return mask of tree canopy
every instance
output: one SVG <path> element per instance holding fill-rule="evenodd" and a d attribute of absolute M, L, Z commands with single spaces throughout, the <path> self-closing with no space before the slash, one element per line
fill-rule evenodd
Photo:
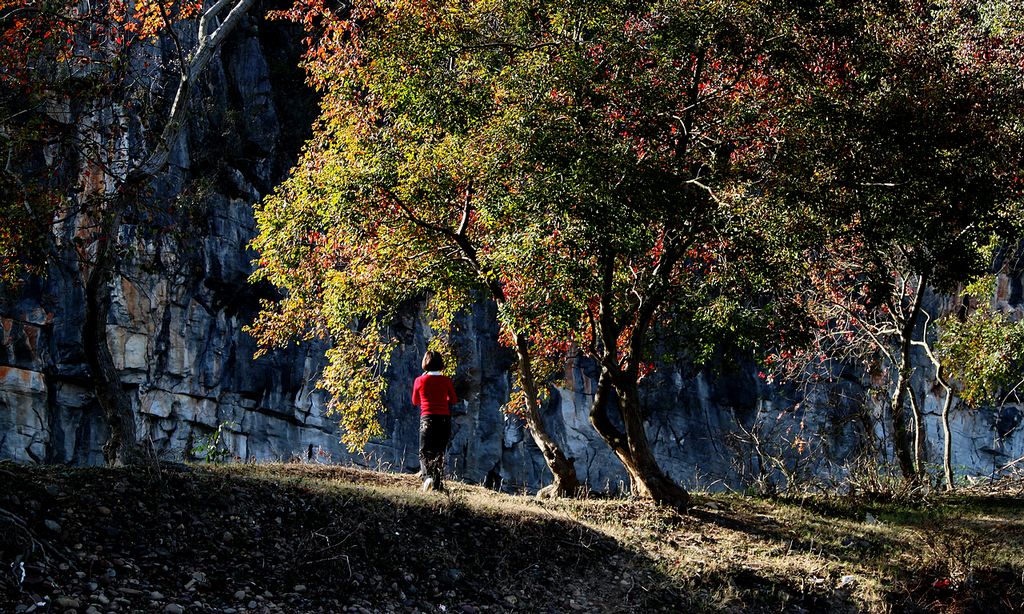
<path fill-rule="evenodd" d="M 855 6 L 777 1 L 534 2 L 363 0 L 339 12 L 316 0 L 281 13 L 308 26 L 308 78 L 325 96 L 315 134 L 289 180 L 258 207 L 260 267 L 255 276 L 285 289 L 283 300 L 267 304 L 254 330 L 267 345 L 314 334 L 335 340 L 324 380 L 354 446 L 376 436 L 385 369 L 392 349 L 386 327 L 399 303 L 428 294 L 440 340 L 454 315 L 482 296 L 497 301 L 504 341 L 518 350 L 522 405 L 535 415 L 540 381 L 572 352 L 591 356 L 602 368 L 589 418 L 629 472 L 635 493 L 683 504 L 687 495 L 658 468 L 644 429 L 639 383 L 666 348 L 660 334 L 672 330 L 674 356 L 699 360 L 729 345 L 750 348 L 752 333 L 773 324 L 787 358 L 821 354 L 821 340 L 873 339 L 861 322 L 881 323 L 891 338 L 874 330 L 874 347 L 888 353 L 895 373 L 893 419 L 902 420 L 910 348 L 919 326 L 920 297 L 928 285 L 947 288 L 985 268 L 978 249 L 994 235 L 1011 236 L 1019 205 L 1020 43 L 1010 5 L 951 0 L 926 6 L 917 2 L 867 2 Z"/>

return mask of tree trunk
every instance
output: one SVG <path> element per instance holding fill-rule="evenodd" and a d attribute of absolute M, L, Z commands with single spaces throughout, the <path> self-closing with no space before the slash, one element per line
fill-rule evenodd
<path fill-rule="evenodd" d="M 526 407 L 525 418 L 531 435 L 535 443 L 540 450 L 553 476 L 553 483 L 541 489 L 537 495 L 542 498 L 551 497 L 576 496 L 580 494 L 581 488 L 573 462 L 567 458 L 561 449 L 547 431 L 540 414 L 538 388 L 533 374 L 528 341 L 524 335 L 517 333 L 515 337 L 521 387 L 526 397 Z"/>
<path fill-rule="evenodd" d="M 94 261 L 87 274 L 85 285 L 85 319 L 83 325 L 83 339 L 84 349 L 97 400 L 110 428 L 109 438 L 103 448 L 105 461 L 111 465 L 128 465 L 138 463 L 142 458 L 140 451 L 131 400 L 125 392 L 109 349 L 106 325 L 110 302 L 109 282 L 112 276 L 111 248 L 112 242 L 111 233 L 117 231 L 118 216 L 111 216 L 111 220 L 104 225 L 105 234 L 99 237 Z"/>
<path fill-rule="evenodd" d="M 898 372 L 896 385 L 890 409 L 892 415 L 894 444 L 895 452 L 903 477 L 912 484 L 918 484 L 920 480 L 919 468 L 915 467 L 912 447 L 906 423 L 905 410 L 910 383 L 912 357 L 913 339 L 922 305 L 928 277 L 926 273 L 919 277 L 916 291 L 908 313 L 902 325 L 900 333 L 900 349 L 897 366 Z"/>
<path fill-rule="evenodd" d="M 520 382 L 526 397 L 526 410 L 525 417 L 531 436 L 540 450 L 553 477 L 553 483 L 537 492 L 539 497 L 576 496 L 582 491 L 573 462 L 567 458 L 557 443 L 548 433 L 540 414 L 538 389 L 534 375 L 528 337 L 517 330 L 514 334 Z M 445 233 L 461 251 L 464 258 L 485 284 L 499 309 L 507 302 L 504 288 L 498 279 L 482 266 L 477 256 L 476 248 L 469 239 L 466 234 L 470 217 L 470 187 L 467 191 L 466 207 L 458 231 Z"/>
<path fill-rule="evenodd" d="M 892 415 L 893 429 L 894 451 L 902 474 L 905 479 L 913 483 L 917 483 L 919 478 L 914 465 L 910 436 L 907 428 L 905 408 L 907 394 L 909 386 L 909 378 L 902 367 L 897 377 L 896 388 L 890 409 Z"/>
<path fill-rule="evenodd" d="M 688 506 L 690 498 L 686 490 L 667 476 L 657 463 L 643 424 L 643 418 L 636 381 L 613 382 L 617 393 L 620 412 L 626 429 L 627 443 L 630 455 L 623 463 L 630 475 L 633 494 L 640 497 L 652 499 L 657 502 L 683 510 Z"/>
<path fill-rule="evenodd" d="M 952 491 L 955 489 L 951 453 L 952 455 L 951 444 L 952 438 L 950 424 L 950 413 L 952 408 L 953 398 L 952 388 L 946 383 L 939 366 L 937 378 L 945 391 L 945 396 L 941 413 L 941 420 L 943 431 L 943 466 L 945 485 L 947 491 Z"/>
<path fill-rule="evenodd" d="M 924 420 L 920 405 L 912 388 L 908 390 L 908 398 L 910 403 L 913 421 L 913 447 L 915 472 L 919 475 L 924 475 L 924 450 L 925 444 L 924 440 L 925 432 L 923 420 Z"/>
<path fill-rule="evenodd" d="M 653 454 L 643 423 L 642 413 L 635 383 L 623 382 L 614 383 L 607 369 L 603 368 L 598 383 L 597 389 L 590 413 L 590 420 L 595 429 L 613 451 L 629 475 L 632 494 L 638 497 L 651 499 L 658 503 L 685 510 L 689 504 L 690 496 L 682 486 L 672 480 L 662 471 Z M 626 429 L 625 433 L 620 432 L 607 417 L 605 406 L 612 387 L 616 391 L 619 411 Z"/>

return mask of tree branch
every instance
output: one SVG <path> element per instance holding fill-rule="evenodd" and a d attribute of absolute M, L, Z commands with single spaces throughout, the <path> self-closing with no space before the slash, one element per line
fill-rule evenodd
<path fill-rule="evenodd" d="M 211 59 L 214 53 L 223 43 L 226 38 L 237 26 L 253 4 L 255 0 L 236 0 L 227 16 L 211 34 L 207 34 L 210 20 L 216 18 L 232 0 L 219 0 L 200 18 L 198 44 L 188 60 L 187 67 L 182 69 L 181 74 L 167 122 L 155 148 L 146 159 L 128 174 L 127 183 L 141 182 L 155 175 L 166 165 L 173 145 L 178 142 L 185 127 L 185 120 L 190 94 L 193 86 Z"/>

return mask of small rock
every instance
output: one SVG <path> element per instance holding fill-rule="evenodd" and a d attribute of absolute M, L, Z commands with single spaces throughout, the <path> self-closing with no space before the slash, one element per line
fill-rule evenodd
<path fill-rule="evenodd" d="M 293 587 L 294 592 L 300 593 L 306 591 L 307 587 L 303 584 L 298 584 Z"/>
<path fill-rule="evenodd" d="M 73 609 L 77 609 L 80 607 L 80 603 L 78 599 L 72 597 L 64 596 L 59 596 L 55 601 L 56 605 L 62 608 Z"/>
<path fill-rule="evenodd" d="M 467 604 L 461 605 L 461 612 L 464 614 L 479 614 L 479 610 L 474 606 Z"/>
<path fill-rule="evenodd" d="M 234 537 L 232 533 L 229 531 L 225 531 L 222 535 L 222 539 L 225 543 L 229 543 L 233 541 Z"/>
<path fill-rule="evenodd" d="M 149 594 L 149 598 L 156 601 L 159 601 L 164 599 L 164 595 L 157 591 L 153 591 Z"/>
<path fill-rule="evenodd" d="M 509 605 L 511 606 L 515 606 L 517 604 L 518 600 L 516 596 L 512 595 L 508 595 L 504 597 L 504 602 Z"/>
<path fill-rule="evenodd" d="M 248 602 L 247 607 L 249 609 L 255 609 L 258 605 L 256 601 L 252 600 Z"/>
<path fill-rule="evenodd" d="M 205 573 L 200 571 L 196 571 L 191 574 L 191 578 L 197 582 L 201 584 L 205 584 L 207 582 L 207 578 Z"/>
<path fill-rule="evenodd" d="M 857 577 L 854 575 L 845 575 L 840 578 L 836 588 L 847 588 L 856 584 L 857 582 Z"/>
<path fill-rule="evenodd" d="M 53 497 L 57 497 L 61 495 L 61 492 L 58 486 L 52 484 L 46 486 L 45 489 L 46 493 Z"/>
<path fill-rule="evenodd" d="M 102 506 L 97 506 L 97 511 L 101 514 L 106 516 L 111 515 L 112 511 L 108 507 Z"/>
<path fill-rule="evenodd" d="M 125 595 L 134 596 L 142 595 L 142 591 L 136 589 L 128 588 L 119 588 L 119 592 Z"/>
<path fill-rule="evenodd" d="M 61 525 L 57 522 L 53 520 L 48 519 L 44 521 L 45 527 L 52 532 L 56 533 L 60 533 L 62 529 Z"/>
<path fill-rule="evenodd" d="M 865 513 L 865 521 L 864 519 L 865 524 L 872 525 L 877 525 L 881 524 L 876 517 L 869 512 Z"/>
<path fill-rule="evenodd" d="M 164 614 L 184 614 L 185 608 L 180 605 L 175 603 L 171 603 L 166 605 L 163 610 Z"/>
<path fill-rule="evenodd" d="M 245 599 L 247 595 L 246 591 L 242 590 L 238 591 L 234 593 L 234 598 L 239 601 L 241 601 Z"/>
<path fill-rule="evenodd" d="M 85 614 L 101 614 L 100 610 L 99 610 L 93 606 L 89 606 L 91 607 L 87 608 Z"/>

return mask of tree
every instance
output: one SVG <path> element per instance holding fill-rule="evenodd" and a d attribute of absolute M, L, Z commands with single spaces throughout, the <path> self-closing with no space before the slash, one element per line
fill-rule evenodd
<path fill-rule="evenodd" d="M 985 271 L 988 264 L 978 246 L 987 245 L 993 235 L 1013 239 L 1021 201 L 1019 124 L 1023 91 L 1019 77 L 1020 40 L 998 35 L 981 2 L 950 0 L 925 7 L 909 1 L 885 8 L 865 7 L 852 11 L 861 28 L 848 30 L 839 40 L 848 60 L 839 83 L 822 82 L 811 121 L 818 146 L 827 145 L 831 157 L 815 156 L 821 188 L 835 206 L 836 220 L 822 248 L 807 252 L 813 274 L 797 296 L 816 328 L 811 345 L 786 350 L 797 372 L 810 374 L 805 365 L 818 363 L 827 371 L 834 366 L 824 358 L 857 357 L 867 373 L 873 370 L 887 378 L 882 387 L 889 392 L 894 452 L 904 478 L 917 483 L 921 469 L 921 416 L 910 383 L 915 367 L 914 347 L 929 347 L 925 294 L 931 287 L 943 292 Z M 904 414 L 909 401 L 919 432 L 911 439 Z"/>
<path fill-rule="evenodd" d="M 583 351 L 602 365 L 590 420 L 627 469 L 635 494 L 683 507 L 689 495 L 657 465 L 645 429 L 638 382 L 649 369 L 653 329 L 692 319 L 723 322 L 730 268 L 757 237 L 776 240 L 777 204 L 757 198 L 755 180 L 765 181 L 789 102 L 772 59 L 784 60 L 784 38 L 775 35 L 778 16 L 770 4 L 643 2 L 625 7 L 607 3 L 393 2 L 355 2 L 347 19 L 339 19 L 317 2 L 301 2 L 289 16 L 328 26 L 308 52 L 311 79 L 326 95 L 317 134 L 292 177 L 259 211 L 261 268 L 257 275 L 289 291 L 282 303 L 268 306 L 256 329 L 268 343 L 310 334 L 327 334 L 337 343 L 324 379 L 356 444 L 371 430 L 370 410 L 359 392 L 380 392 L 355 382 L 378 376 L 387 347 L 366 339 L 387 321 L 388 307 L 417 292 L 434 291 L 435 309 L 446 317 L 481 293 L 497 302 L 504 339 L 519 355 L 519 380 L 532 433 L 538 436 L 536 363 L 557 365 L 569 351 Z M 611 402 L 626 430 L 621 433 L 607 412 Z M 547 445 L 538 443 L 559 479 Z"/>
<path fill-rule="evenodd" d="M 675 357 L 698 356 L 710 332 L 730 334 L 726 321 L 738 298 L 761 289 L 756 272 L 772 264 L 764 257 L 778 241 L 778 202 L 757 197 L 773 175 L 769 162 L 784 129 L 789 100 L 786 84 L 788 36 L 779 36 L 770 19 L 787 20 L 784 4 L 703 3 L 698 6 L 654 2 L 628 7 L 566 5 L 558 20 L 567 26 L 557 33 L 570 41 L 528 78 L 533 85 L 518 101 L 523 128 L 507 138 L 527 149 L 515 177 L 522 177 L 521 207 L 532 214 L 534 229 L 519 240 L 537 239 L 539 249 L 518 250 L 539 263 L 531 267 L 513 252 L 505 269 L 521 289 L 515 315 L 556 346 L 570 344 L 595 359 L 602 367 L 590 416 L 592 424 L 627 469 L 634 494 L 679 507 L 687 505 L 688 493 L 659 468 L 645 430 L 639 383 L 654 365 L 652 351 L 668 328 L 688 328 Z M 624 428 L 621 432 L 607 412 L 610 401 Z M 746 276 L 735 275 L 743 265 L 753 265 Z M 552 300 L 550 288 L 558 288 L 561 297 Z"/>
<path fill-rule="evenodd" d="M 506 309 L 506 282 L 493 268 L 489 256 L 495 236 L 492 225 L 513 220 L 499 213 L 504 195 L 496 179 L 506 157 L 492 124 L 503 121 L 499 105 L 501 82 L 494 78 L 503 68 L 521 60 L 518 48 L 488 39 L 487 20 L 504 18 L 503 9 L 478 2 L 467 7 L 399 2 L 356 2 L 344 18 L 319 2 L 302 3 L 280 16 L 304 22 L 311 33 L 306 62 L 310 82 L 323 93 L 322 113 L 313 138 L 290 178 L 259 206 L 256 216 L 260 234 L 253 244 L 261 255 L 255 279 L 266 279 L 288 292 L 279 303 L 267 303 L 253 330 L 265 346 L 315 334 L 332 338 L 322 385 L 333 394 L 332 410 L 339 416 L 348 443 L 357 448 L 381 433 L 378 419 L 392 347 L 385 328 L 401 303 L 428 294 L 441 344 L 455 314 L 483 297 Z M 540 415 L 541 388 L 534 375 L 533 349 L 523 329 L 504 325 L 502 339 L 516 351 L 521 411 L 555 481 L 542 494 L 575 495 L 580 487 L 573 464 L 547 432 Z"/>
<path fill-rule="evenodd" d="M 961 313 L 951 314 L 938 321 L 939 333 L 933 349 L 930 345 L 926 349 L 935 372 L 934 378 L 944 391 L 941 419 L 944 437 L 942 463 L 945 488 L 952 491 L 955 486 L 952 458 L 952 435 L 950 427 L 950 416 L 956 395 L 969 407 L 977 408 L 984 405 L 1003 406 L 1012 398 L 1019 402 L 1018 391 L 1024 380 L 1024 321 L 1012 319 L 984 302 L 973 310 L 969 304 L 973 296 L 980 302 L 994 294 L 993 277 L 985 276 L 965 288 Z"/>
<path fill-rule="evenodd" d="M 3 93 L 3 139 L 9 154 L 4 175 L 1 217 L 13 231 L 0 236 L 5 279 L 13 279 L 26 270 L 41 270 L 39 258 L 26 257 L 28 245 L 40 245 L 54 221 L 74 220 L 76 228 L 74 248 L 85 299 L 83 343 L 98 402 L 111 429 L 103 454 L 110 464 L 125 464 L 140 461 L 134 414 L 109 350 L 106 326 L 110 303 L 110 284 L 124 250 L 117 237 L 124 216 L 145 203 L 151 182 L 164 170 L 171 151 L 183 136 L 192 90 L 219 46 L 247 13 L 254 0 L 217 0 L 205 10 L 201 3 L 158 0 L 127 5 L 116 1 L 104 6 L 54 0 L 8 0 L 0 4 L 1 36 L 5 43 L 0 59 Z M 169 106 L 149 99 L 142 83 L 152 80 L 159 67 L 147 62 L 159 37 L 169 41 L 175 52 L 176 75 Z M 139 149 L 129 138 L 135 120 L 148 141 Z M 183 25 L 199 17 L 195 43 L 185 40 Z M 76 126 L 78 113 L 95 114 L 93 119 Z M 45 162 L 46 153 L 57 162 Z"/>

